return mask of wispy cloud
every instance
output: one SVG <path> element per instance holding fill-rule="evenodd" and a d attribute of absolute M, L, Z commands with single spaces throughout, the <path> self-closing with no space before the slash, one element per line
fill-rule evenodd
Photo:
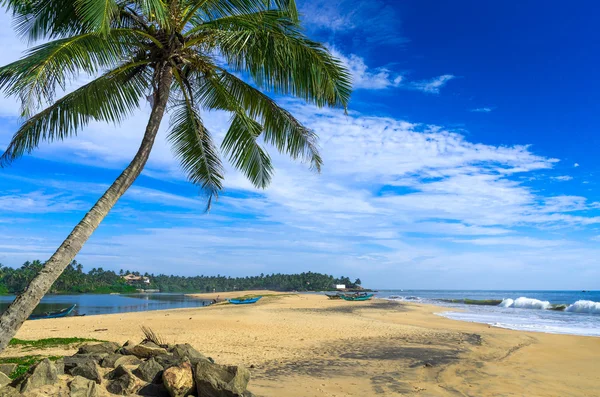
<path fill-rule="evenodd" d="M 490 107 L 483 107 L 479 108 L 476 108 L 468 110 L 471 112 L 475 112 L 488 113 L 493 111 L 494 109 Z"/>
<path fill-rule="evenodd" d="M 447 74 L 436 77 L 432 79 L 413 82 L 408 85 L 409 88 L 425 92 L 427 93 L 438 94 L 440 93 L 440 89 L 446 85 L 450 80 L 455 79 L 455 75 Z"/>
<path fill-rule="evenodd" d="M 565 182 L 563 181 L 569 181 L 573 179 L 573 176 L 563 175 L 561 176 L 552 177 L 552 179 L 559 181 Z"/>
<path fill-rule="evenodd" d="M 401 75 L 394 73 L 386 68 L 369 68 L 365 62 L 364 58 L 358 56 L 354 54 L 346 56 L 336 49 L 332 47 L 330 50 L 334 56 L 338 58 L 348 69 L 352 75 L 353 85 L 353 89 L 383 89 L 397 87 L 402 83 L 403 79 Z"/>

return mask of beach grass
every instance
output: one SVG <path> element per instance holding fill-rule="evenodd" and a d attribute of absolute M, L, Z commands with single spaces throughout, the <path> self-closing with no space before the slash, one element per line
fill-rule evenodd
<path fill-rule="evenodd" d="M 29 368 L 45 358 L 47 358 L 52 361 L 55 361 L 63 357 L 61 356 L 48 356 L 48 357 L 37 355 L 27 355 L 29 356 L 10 357 L 6 357 L 0 358 L 0 364 L 8 363 L 17 364 L 17 366 L 9 376 L 11 379 L 15 379 L 21 376 L 27 372 Z"/>
<path fill-rule="evenodd" d="M 50 348 L 69 345 L 77 343 L 90 342 L 102 342 L 102 340 L 95 339 L 89 338 L 84 338 L 73 337 L 69 338 L 49 338 L 34 340 L 25 340 L 14 338 L 9 342 L 9 346 L 18 346 L 30 348 L 42 349 L 46 348 Z"/>

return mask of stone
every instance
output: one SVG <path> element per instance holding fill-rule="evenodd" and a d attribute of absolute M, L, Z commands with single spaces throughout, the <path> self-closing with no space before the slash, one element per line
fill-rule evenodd
<path fill-rule="evenodd" d="M 168 391 L 171 397 L 183 397 L 192 394 L 194 390 L 194 379 L 192 371 L 192 365 L 188 362 L 184 362 L 179 365 L 164 369 L 162 377 L 164 386 Z"/>
<path fill-rule="evenodd" d="M 80 376 L 76 376 L 69 384 L 70 393 L 68 397 L 96 397 L 98 394 L 97 388 L 95 382 Z"/>
<path fill-rule="evenodd" d="M 169 393 L 163 384 L 155 384 L 151 383 L 144 386 L 138 390 L 138 395 L 142 396 L 151 397 L 170 397 Z"/>
<path fill-rule="evenodd" d="M 196 350 L 191 345 L 186 343 L 187 344 L 178 344 L 173 347 L 171 351 L 173 355 L 182 359 L 186 358 L 194 365 L 201 361 L 208 361 L 208 358 L 204 355 Z"/>
<path fill-rule="evenodd" d="M 25 393 L 42 386 L 53 384 L 58 380 L 57 372 L 56 368 L 52 362 L 46 358 L 41 361 L 30 368 L 26 375 L 24 376 L 24 380 L 21 385 L 21 393 Z"/>
<path fill-rule="evenodd" d="M 59 360 L 54 361 L 55 366 L 57 370 L 57 375 L 64 375 L 64 358 L 57 359 Z"/>
<path fill-rule="evenodd" d="M 90 363 L 95 363 L 94 359 L 88 356 L 84 355 L 74 355 L 72 356 L 64 357 L 62 363 L 64 368 L 64 372 L 68 373 L 73 368 L 79 365 Z"/>
<path fill-rule="evenodd" d="M 250 391 L 246 391 L 245 393 L 244 391 L 243 397 L 259 397 L 257 396 L 251 392 Z"/>
<path fill-rule="evenodd" d="M 157 362 L 159 364 L 165 369 L 166 369 L 173 366 L 177 366 L 186 360 L 182 359 L 171 354 L 162 354 L 164 355 L 155 356 L 154 358 Z"/>
<path fill-rule="evenodd" d="M 97 383 L 97 384 L 101 384 L 101 376 L 99 372 L 98 367 L 96 363 L 91 361 L 87 361 L 89 362 L 84 362 L 77 365 L 67 371 L 67 373 L 73 376 L 80 376 L 87 379 L 91 380 Z"/>
<path fill-rule="evenodd" d="M 135 369 L 133 373 L 141 379 L 147 382 L 152 383 L 157 383 L 161 379 L 163 368 L 160 364 L 159 365 L 153 357 L 144 362 Z"/>
<path fill-rule="evenodd" d="M 143 361 L 134 356 L 122 356 L 116 360 L 113 366 L 116 368 L 117 367 L 121 365 L 133 365 L 131 366 L 140 365 Z"/>
<path fill-rule="evenodd" d="M 0 397 L 24 397 L 15 388 L 8 386 L 0 388 Z"/>
<path fill-rule="evenodd" d="M 0 372 L 3 373 L 8 376 L 16 369 L 17 365 L 18 364 L 12 363 L 3 363 L 5 364 L 0 364 Z"/>
<path fill-rule="evenodd" d="M 12 381 L 10 377 L 9 379 L 9 376 L 1 372 L 0 373 L 0 388 L 5 386 L 11 383 Z"/>
<path fill-rule="evenodd" d="M 239 366 L 224 366 L 204 361 L 200 361 L 195 368 L 195 378 L 198 395 L 205 397 L 236 397 L 245 396 L 247 385 L 250 379 L 250 373 L 246 368 Z"/>
<path fill-rule="evenodd" d="M 116 366 L 115 364 L 118 359 L 124 357 L 123 355 L 114 353 L 116 354 L 111 354 L 101 360 L 99 364 L 102 368 L 115 368 Z"/>
<path fill-rule="evenodd" d="M 135 356 L 139 358 L 148 358 L 153 357 L 167 353 L 166 349 L 163 348 L 151 342 L 144 342 L 135 346 L 124 348 L 130 354 Z"/>
<path fill-rule="evenodd" d="M 114 394 L 121 395 L 126 395 L 133 394 L 138 385 L 133 374 L 128 369 L 121 365 L 111 371 L 106 376 L 110 381 L 106 387 L 109 392 Z"/>
<path fill-rule="evenodd" d="M 111 342 L 105 342 L 97 344 L 90 344 L 82 346 L 78 349 L 78 354 L 111 354 L 116 352 L 120 347 L 117 343 Z"/>

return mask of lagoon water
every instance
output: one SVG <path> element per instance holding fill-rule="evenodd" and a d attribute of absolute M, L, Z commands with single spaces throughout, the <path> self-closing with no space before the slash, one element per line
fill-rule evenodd
<path fill-rule="evenodd" d="M 193 298 L 183 294 L 153 293 L 148 294 L 129 294 L 125 295 L 93 294 L 69 295 L 49 295 L 44 297 L 34 312 L 35 314 L 59 310 L 76 303 L 76 313 L 88 315 L 119 313 L 170 309 L 190 307 L 201 307 L 209 303 L 209 301 Z M 12 296 L 0 296 L 0 312 L 3 312 L 9 304 L 16 297 Z"/>
<path fill-rule="evenodd" d="M 600 291 L 480 291 L 438 290 L 434 291 L 420 290 L 387 290 L 378 292 L 377 297 L 391 300 L 421 302 L 458 309 L 461 311 L 446 310 L 437 314 L 451 319 L 488 324 L 493 326 L 511 329 L 551 333 L 593 336 L 600 336 Z M 497 300 L 493 305 L 477 305 L 450 301 L 468 299 L 478 301 Z M 552 309 L 562 309 L 557 311 Z"/>

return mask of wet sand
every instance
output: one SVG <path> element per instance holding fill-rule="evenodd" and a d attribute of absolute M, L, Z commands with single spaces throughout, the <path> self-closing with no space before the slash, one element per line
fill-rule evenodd
<path fill-rule="evenodd" d="M 48 337 L 87 337 L 120 342 L 141 339 L 140 325 L 149 326 L 171 343 L 189 343 L 219 363 L 250 366 L 253 378 L 248 388 L 259 396 L 321 397 L 333 396 L 598 396 L 600 388 L 600 338 L 536 333 L 507 330 L 451 320 L 433 314 L 447 309 L 433 306 L 401 303 L 378 300 L 363 302 L 334 301 L 318 295 L 284 295 L 265 297 L 255 305 L 237 305 L 221 304 L 200 308 L 80 317 L 26 322 L 16 337 L 24 339 L 36 339 Z M 240 291 L 230 296 L 222 293 L 197 295 L 205 299 L 226 298 L 243 295 Z M 74 350 L 53 349 L 42 354 L 72 354 Z M 3 356 L 24 353 L 8 350 Z"/>

